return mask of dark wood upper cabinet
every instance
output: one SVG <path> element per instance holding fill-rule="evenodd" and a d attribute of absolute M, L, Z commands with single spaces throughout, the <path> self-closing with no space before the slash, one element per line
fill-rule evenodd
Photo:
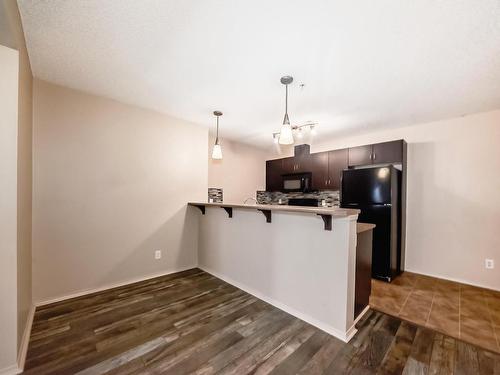
<path fill-rule="evenodd" d="M 365 145 L 363 146 L 354 147 L 348 149 L 348 166 L 356 166 L 367 165 L 372 164 L 372 145 Z"/>
<path fill-rule="evenodd" d="M 297 173 L 295 172 L 296 168 L 296 162 L 295 157 L 287 157 L 289 158 L 280 159 L 283 161 L 282 170 L 282 174 L 288 174 Z"/>
<path fill-rule="evenodd" d="M 402 140 L 383 142 L 383 143 L 367 145 L 346 149 L 334 150 L 311 154 L 308 145 L 300 145 L 295 147 L 295 156 L 286 158 L 272 160 L 266 161 L 266 190 L 271 191 L 278 191 L 282 190 L 282 175 L 300 173 L 311 172 L 312 176 L 311 187 L 314 190 L 340 190 L 342 172 L 345 168 L 367 165 L 393 163 L 405 163 L 404 151 L 406 147 L 406 143 Z"/>
<path fill-rule="evenodd" d="M 311 165 L 310 172 L 312 172 L 312 181 L 311 186 L 313 190 L 325 190 L 328 188 L 329 168 L 329 152 L 321 152 L 319 153 L 315 153 L 310 155 L 311 158 L 310 167 Z"/>
<path fill-rule="evenodd" d="M 283 159 L 279 159 L 275 160 L 270 160 L 266 161 L 266 191 L 280 191 L 282 188 L 282 176 L 281 178 L 282 171 Z"/>
<path fill-rule="evenodd" d="M 403 155 L 404 141 L 401 140 L 386 142 L 375 144 L 349 148 L 349 167 L 375 164 L 396 163 L 401 163 L 403 160 Z"/>
<path fill-rule="evenodd" d="M 329 170 L 328 174 L 329 176 L 327 188 L 329 190 L 340 190 L 342 171 L 348 167 L 349 149 L 339 149 L 341 150 L 328 151 L 328 170 Z"/>
<path fill-rule="evenodd" d="M 300 173 L 311 172 L 312 164 L 311 155 L 309 154 L 305 154 L 298 156 L 294 157 L 295 161 L 296 168 L 294 172 L 295 173 Z"/>
<path fill-rule="evenodd" d="M 281 160 L 283 160 L 283 170 L 282 174 L 290 174 L 299 173 L 310 172 L 311 166 L 311 158 L 310 154 L 304 154 L 298 156 L 285 158 Z"/>
<path fill-rule="evenodd" d="M 403 141 L 399 140 L 397 141 L 393 141 L 375 144 L 373 144 L 373 148 L 372 161 L 373 164 L 390 163 L 401 163 L 403 160 Z"/>

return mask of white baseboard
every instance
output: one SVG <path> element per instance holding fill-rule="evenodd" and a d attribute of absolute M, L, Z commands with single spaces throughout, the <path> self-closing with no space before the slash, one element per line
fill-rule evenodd
<path fill-rule="evenodd" d="M 13 366 L 5 367 L 7 368 L 0 369 L 0 375 L 14 375 L 19 374 L 23 371 L 16 365 L 11 365 Z"/>
<path fill-rule="evenodd" d="M 291 307 L 265 295 L 264 295 L 256 290 L 218 273 L 204 266 L 198 265 L 199 268 L 210 274 L 250 294 L 259 299 L 264 301 L 277 308 L 299 319 L 304 321 L 329 334 L 347 343 L 354 335 L 357 331 L 354 325 L 346 332 L 342 332 L 328 324 L 318 320 Z"/>
<path fill-rule="evenodd" d="M 73 293 L 52 298 L 47 300 L 41 301 L 35 303 L 35 307 L 39 307 L 66 300 L 87 295 L 93 293 L 100 292 L 118 287 L 120 287 L 138 282 L 145 281 L 159 277 L 164 276 L 175 273 L 184 271 L 199 267 L 196 265 L 185 267 L 185 268 L 158 273 L 136 278 L 121 282 L 112 284 L 108 284 L 97 288 L 83 290 Z"/>
<path fill-rule="evenodd" d="M 483 284 L 470 282 L 471 281 L 458 278 L 450 277 L 438 274 L 426 272 L 405 267 L 405 271 L 409 272 L 423 275 L 450 281 L 477 287 L 485 289 L 495 290 L 496 291 L 500 291 L 500 290 Z"/>
<path fill-rule="evenodd" d="M 18 359 L 17 361 L 19 369 L 23 370 L 24 368 L 28 347 L 34 316 L 35 311 L 35 307 L 33 304 L 30 308 L 27 318 L 24 331 L 20 345 L 18 355 Z"/>

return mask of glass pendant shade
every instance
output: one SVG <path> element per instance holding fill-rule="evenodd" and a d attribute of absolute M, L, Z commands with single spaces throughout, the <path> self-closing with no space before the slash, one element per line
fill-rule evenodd
<path fill-rule="evenodd" d="M 217 121 L 216 122 L 216 138 L 215 143 L 213 147 L 212 154 L 212 159 L 218 160 L 222 159 L 222 150 L 219 142 L 219 138 L 218 134 L 219 130 L 219 117 L 222 116 L 222 112 L 218 111 L 214 111 L 213 113 L 216 117 Z"/>
<path fill-rule="evenodd" d="M 212 159 L 214 159 L 218 160 L 222 159 L 222 150 L 220 144 L 216 143 L 215 145 L 214 143 L 212 154 Z"/>
<path fill-rule="evenodd" d="M 285 145 L 289 145 L 294 143 L 294 141 L 292 129 L 291 125 L 289 123 L 287 124 L 283 124 L 280 130 L 279 139 L 279 144 Z"/>
<path fill-rule="evenodd" d="M 289 145 L 294 143 L 293 133 L 292 128 L 290 124 L 288 113 L 288 86 L 294 79 L 290 76 L 285 76 L 280 79 L 281 83 L 285 85 L 285 113 L 282 126 L 281 127 L 279 135 L 279 144 L 284 145 Z"/>

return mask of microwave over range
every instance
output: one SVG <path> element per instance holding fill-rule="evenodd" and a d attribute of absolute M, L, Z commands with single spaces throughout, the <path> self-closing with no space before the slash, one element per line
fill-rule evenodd
<path fill-rule="evenodd" d="M 299 173 L 295 174 L 288 174 L 282 175 L 282 192 L 309 192 L 311 189 L 311 173 Z"/>

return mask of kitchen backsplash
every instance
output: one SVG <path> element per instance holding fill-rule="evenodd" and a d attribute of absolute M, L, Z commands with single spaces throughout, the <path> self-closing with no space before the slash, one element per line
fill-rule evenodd
<path fill-rule="evenodd" d="M 321 205 L 321 200 L 325 200 L 327 206 L 334 207 L 338 207 L 340 203 L 340 198 L 339 191 L 324 191 L 307 193 L 295 192 L 291 193 L 275 192 L 261 191 L 257 191 L 256 195 L 258 204 L 280 204 L 279 201 L 281 198 L 281 204 L 287 204 L 289 198 L 314 198 L 319 200 Z"/>
<path fill-rule="evenodd" d="M 211 198 L 212 199 L 214 203 L 222 203 L 223 201 L 223 189 L 221 188 L 208 188 L 208 201 L 210 202 Z"/>

